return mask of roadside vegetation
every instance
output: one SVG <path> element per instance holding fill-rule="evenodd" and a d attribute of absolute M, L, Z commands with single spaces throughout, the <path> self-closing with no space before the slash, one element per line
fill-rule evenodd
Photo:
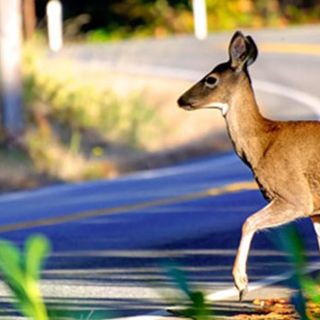
<path fill-rule="evenodd" d="M 112 315 L 106 310 L 103 314 L 90 310 L 84 314 L 77 310 L 71 311 L 58 306 L 47 305 L 42 295 L 40 285 L 41 272 L 51 250 L 49 241 L 41 235 L 34 235 L 26 240 L 23 248 L 19 248 L 7 241 L 0 241 L 0 273 L 13 298 L 12 303 L 18 313 L 30 319 L 37 320 L 60 319 L 106 319 Z M 304 246 L 298 233 L 294 227 L 290 226 L 281 231 L 280 241 L 282 249 L 286 252 L 291 265 L 292 276 L 288 283 L 294 291 L 290 299 L 258 299 L 252 302 L 252 312 L 232 315 L 227 319 L 240 320 L 256 320 L 260 319 L 269 320 L 291 320 L 295 319 L 306 320 L 313 320 L 320 319 L 320 278 L 309 276 Z M 212 305 L 206 300 L 204 292 L 198 289 L 194 289 L 189 283 L 185 274 L 177 267 L 171 263 L 163 267 L 175 290 L 175 296 L 164 298 L 174 308 L 169 310 L 176 315 L 197 320 L 214 320 L 217 316 Z"/>
<path fill-rule="evenodd" d="M 3 143 L 0 150 L 1 168 L 0 178 L 4 190 L 37 186 L 56 181 L 81 181 L 91 179 L 111 178 L 119 173 L 118 162 L 121 157 L 129 159 L 128 155 L 143 152 L 148 149 L 148 141 L 160 134 L 163 129 L 160 124 L 160 120 L 156 117 L 155 108 L 148 103 L 143 96 L 143 92 L 131 90 L 122 95 L 106 84 L 95 74 L 87 77 L 85 72 L 81 73 L 78 67 L 68 60 L 50 59 L 39 41 L 27 43 L 24 48 L 23 69 L 23 81 L 25 113 L 25 131 L 17 143 L 18 148 Z M 114 153 L 120 154 L 115 157 Z"/>
<path fill-rule="evenodd" d="M 218 124 L 205 113 L 191 115 L 178 109 L 175 102 L 179 94 L 189 85 L 182 81 L 177 81 L 147 76 L 126 75 L 113 73 L 100 67 L 83 66 L 66 58 L 50 57 L 41 37 L 26 43 L 24 47 L 23 66 L 24 109 L 25 127 L 24 133 L 14 145 L 7 143 L 4 136 L 1 137 L 0 152 L 0 192 L 30 188 L 55 183 L 80 181 L 111 178 L 121 174 L 137 170 L 157 167 L 184 159 L 193 153 L 179 151 L 179 147 L 205 136 L 212 131 L 212 124 L 216 128 L 223 128 L 223 119 Z M 210 144 L 209 152 L 216 142 L 218 150 L 227 150 L 230 146 L 224 147 L 225 143 L 218 139 Z M 180 154 L 177 156 L 165 156 L 171 149 Z M 203 125 L 198 128 L 199 121 Z M 196 132 L 190 128 L 197 128 Z"/>

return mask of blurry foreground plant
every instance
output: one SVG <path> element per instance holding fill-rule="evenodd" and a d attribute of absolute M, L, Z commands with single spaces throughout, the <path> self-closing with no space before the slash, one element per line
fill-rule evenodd
<path fill-rule="evenodd" d="M 37 235 L 38 236 L 31 236 L 26 240 L 23 252 L 9 241 L 0 241 L 0 270 L 3 280 L 10 290 L 13 297 L 13 303 L 17 310 L 26 318 L 36 320 L 63 319 L 98 320 L 110 318 L 109 312 L 91 310 L 87 311 L 71 311 L 55 309 L 49 309 L 44 302 L 40 289 L 40 273 L 46 259 L 50 251 L 50 245 L 48 241 L 45 237 Z"/>
<path fill-rule="evenodd" d="M 181 316 L 191 318 L 197 320 L 214 320 L 212 311 L 209 306 L 205 300 L 205 296 L 203 292 L 199 291 L 194 291 L 190 286 L 187 280 L 183 271 L 179 269 L 174 266 L 167 266 L 166 268 L 168 276 L 172 279 L 174 284 L 175 288 L 179 290 L 183 295 L 181 300 L 176 300 L 172 302 L 175 305 L 184 305 L 184 308 L 175 310 L 176 309 L 171 309 L 172 312 L 177 314 Z"/>
<path fill-rule="evenodd" d="M 291 286 L 296 290 L 291 299 L 291 301 L 302 320 L 311 320 L 320 319 L 320 312 L 310 312 L 315 308 L 307 308 L 309 307 L 320 306 L 320 279 L 314 279 L 307 274 L 307 266 L 305 254 L 305 248 L 302 239 L 297 230 L 294 226 L 289 226 L 284 229 L 280 238 L 282 249 L 288 253 L 288 258 L 292 265 L 293 273 L 291 280 Z"/>
<path fill-rule="evenodd" d="M 45 304 L 44 304 L 40 290 L 39 283 L 41 269 L 46 258 L 50 250 L 50 246 L 47 240 L 41 236 L 35 236 L 30 238 L 26 241 L 24 251 L 20 253 L 19 249 L 12 244 L 6 241 L 0 241 L 0 269 L 5 282 L 13 295 L 14 299 L 14 303 L 24 316 L 36 320 L 45 320 L 49 319 Z"/>

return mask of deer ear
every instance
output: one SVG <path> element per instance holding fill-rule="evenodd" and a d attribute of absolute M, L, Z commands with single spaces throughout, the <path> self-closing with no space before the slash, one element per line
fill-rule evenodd
<path fill-rule="evenodd" d="M 258 55 L 258 50 L 256 45 L 254 41 L 251 36 L 247 36 L 246 38 L 247 42 L 248 54 L 248 59 L 246 63 L 247 65 L 248 66 L 254 63 Z"/>
<path fill-rule="evenodd" d="M 245 66 L 250 65 L 254 62 L 257 56 L 257 48 L 254 42 L 250 36 L 246 37 L 238 30 L 233 36 L 230 42 L 229 49 L 229 55 L 231 63 L 231 67 L 239 71 L 242 70 Z"/>

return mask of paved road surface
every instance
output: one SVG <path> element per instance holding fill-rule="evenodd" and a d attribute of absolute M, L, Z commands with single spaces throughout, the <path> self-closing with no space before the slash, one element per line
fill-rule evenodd
<path fill-rule="evenodd" d="M 241 182 L 251 181 L 251 174 L 233 154 L 227 154 L 216 158 L 208 158 L 176 167 L 142 173 L 116 180 L 52 187 L 30 192 L 23 192 L 0 197 L 2 237 L 21 244 L 27 236 L 35 232 L 44 234 L 52 241 L 53 255 L 49 260 L 44 276 L 44 294 L 50 301 L 71 307 L 75 305 L 81 310 L 90 309 L 117 309 L 120 315 L 135 315 L 162 309 L 165 303 L 162 297 L 164 289 L 170 285 L 162 265 L 168 261 L 177 263 L 185 269 L 192 283 L 211 293 L 232 287 L 231 269 L 240 233 L 240 227 L 246 216 L 266 204 L 257 190 L 246 190 L 247 186 Z M 259 280 L 288 271 L 288 264 L 281 251 L 274 245 L 275 232 L 257 234 L 254 242 L 249 265 L 250 281 Z M 310 223 L 304 221 L 299 223 L 313 260 L 317 255 L 316 245 Z M 7 301 L 7 295 L 3 293 L 3 301 Z"/>
<path fill-rule="evenodd" d="M 145 172 L 110 181 L 100 181 L 75 185 L 63 185 L 27 192 L 12 193 L 0 197 L 0 230 L 2 237 L 21 244 L 29 234 L 36 232 L 45 234 L 52 241 L 53 253 L 49 260 L 44 273 L 43 292 L 51 303 L 83 311 L 116 309 L 117 316 L 138 315 L 164 309 L 167 304 L 163 296 L 167 296 L 170 284 L 162 265 L 168 261 L 178 263 L 188 274 L 191 284 L 200 287 L 208 293 L 223 294 L 229 300 L 234 292 L 224 291 L 232 287 L 231 270 L 236 248 L 239 240 L 241 225 L 247 216 L 263 206 L 265 202 L 257 190 L 247 190 L 247 182 L 252 180 L 251 173 L 232 153 L 216 157 L 210 157 L 171 168 Z M 315 52 L 320 39 L 320 27 L 311 27 L 286 31 L 267 31 L 255 32 L 255 36 L 263 48 L 259 62 L 253 69 L 254 77 L 260 81 L 260 97 L 265 105 L 270 103 L 273 116 L 315 118 L 319 112 L 316 108 L 320 96 L 317 84 L 319 80 L 319 57 Z M 107 46 L 75 47 L 67 48 L 63 54 L 75 57 L 84 63 L 99 64 L 121 69 L 130 62 L 130 69 L 137 70 L 138 63 L 142 72 L 157 72 L 165 76 L 193 76 L 208 69 L 226 55 L 224 45 L 230 35 L 224 34 L 210 37 L 207 42 L 199 43 L 185 36 L 174 40 L 129 42 Z M 278 275 L 289 270 L 285 257 L 276 245 L 277 233 L 270 230 L 255 237 L 249 262 L 249 274 L 251 282 L 265 279 L 267 276 Z M 298 222 L 312 261 L 317 259 L 316 244 L 309 220 Z M 2 306 L 7 308 L 8 292 L 0 289 Z M 298 54 L 294 50 L 294 43 L 303 43 L 308 46 L 300 46 Z M 222 309 L 228 309 L 230 303 L 218 306 Z M 14 315 L 9 307 L 6 313 Z M 312 54 L 308 53 L 309 48 L 313 48 Z M 264 291 L 257 294 L 265 296 Z"/>

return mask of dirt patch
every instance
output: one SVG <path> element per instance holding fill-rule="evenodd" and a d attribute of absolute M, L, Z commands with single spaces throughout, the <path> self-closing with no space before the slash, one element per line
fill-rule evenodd
<path fill-rule="evenodd" d="M 252 312 L 236 315 L 229 319 L 236 320 L 290 320 L 301 319 L 297 312 L 295 308 L 288 299 L 257 299 L 252 302 Z M 320 308 L 319 304 L 308 301 L 306 307 L 306 313 L 309 319 L 320 319 Z"/>
<path fill-rule="evenodd" d="M 22 190 L 27 189 L 31 189 L 56 183 L 61 183 L 61 181 L 53 177 L 48 176 L 44 173 L 37 171 L 32 162 L 25 151 L 14 148 L 8 147 L 10 148 L 0 148 L 0 193 Z"/>

